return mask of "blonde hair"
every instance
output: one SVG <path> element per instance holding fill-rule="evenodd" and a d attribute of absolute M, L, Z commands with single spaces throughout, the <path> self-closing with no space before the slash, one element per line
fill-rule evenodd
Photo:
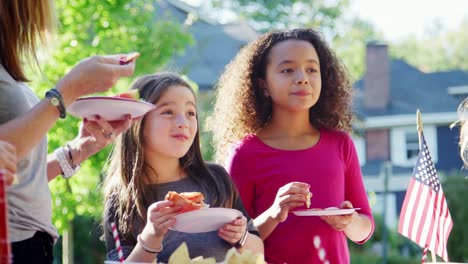
<path fill-rule="evenodd" d="M 0 62 L 9 74 L 17 81 L 29 81 L 26 77 L 21 63 L 24 58 L 27 61 L 34 61 L 37 65 L 37 56 L 36 52 L 39 44 L 45 45 L 49 35 L 55 31 L 56 25 L 55 7 L 52 0 L 2 0 L 0 3 Z"/>
<path fill-rule="evenodd" d="M 465 167 L 468 167 L 468 123 L 467 125 L 468 117 L 468 98 L 464 98 L 466 99 L 462 102 L 461 102 L 458 108 L 458 113 L 459 119 L 458 123 L 460 124 L 460 138 L 459 142 L 460 150 L 460 155 L 463 161 L 464 161 Z"/>

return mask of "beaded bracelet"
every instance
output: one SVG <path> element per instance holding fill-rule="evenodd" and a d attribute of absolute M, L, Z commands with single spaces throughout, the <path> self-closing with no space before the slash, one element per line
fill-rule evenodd
<path fill-rule="evenodd" d="M 243 247 L 244 246 L 247 239 L 249 233 L 247 229 L 241 238 L 234 246 L 234 247 L 239 248 Z"/>
<path fill-rule="evenodd" d="M 73 169 L 74 169 L 80 166 L 80 163 L 79 163 L 75 165 L 75 163 L 73 159 L 72 153 L 71 152 L 71 148 L 69 144 L 67 142 L 66 146 L 67 146 L 68 155 L 70 159 L 71 163 L 70 164 Z"/>
<path fill-rule="evenodd" d="M 156 249 L 150 247 L 145 244 L 144 243 L 141 238 L 141 234 L 140 233 L 137 237 L 138 244 L 142 247 L 142 249 L 149 253 L 156 254 L 160 253 L 163 249 L 163 247 L 162 242 L 160 248 Z"/>
<path fill-rule="evenodd" d="M 54 151 L 57 160 L 61 168 L 63 173 L 63 177 L 67 179 L 74 175 L 80 168 L 80 166 L 78 165 L 74 168 L 72 168 L 72 167 L 66 158 L 66 156 L 65 149 L 61 147 Z"/>

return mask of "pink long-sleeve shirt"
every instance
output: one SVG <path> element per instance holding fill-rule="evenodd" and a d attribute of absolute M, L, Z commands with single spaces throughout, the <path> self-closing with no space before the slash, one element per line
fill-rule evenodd
<path fill-rule="evenodd" d="M 320 140 L 312 147 L 302 150 L 291 151 L 276 149 L 265 144 L 256 135 L 250 135 L 246 137 L 232 149 L 226 163 L 226 167 L 238 189 L 247 211 L 251 217 L 256 218 L 271 206 L 279 188 L 293 181 L 305 182 L 310 184 L 310 190 L 313 194 L 311 201 L 311 208 L 339 207 L 343 201 L 349 200 L 355 208 L 362 208 L 358 212 L 367 216 L 372 221 L 372 229 L 365 240 L 355 242 L 364 243 L 370 237 L 374 229 L 374 223 L 363 182 L 360 168 L 354 145 L 348 134 L 340 131 L 320 129 Z M 268 263 L 286 263 L 291 264 L 322 263 L 313 242 L 316 235 L 321 239 L 320 248 L 324 248 L 329 263 L 350 263 L 350 259 L 346 236 L 343 232 L 335 230 L 317 216 L 297 216 L 290 213 L 286 221 L 280 223 L 264 242 L 266 259 Z"/>

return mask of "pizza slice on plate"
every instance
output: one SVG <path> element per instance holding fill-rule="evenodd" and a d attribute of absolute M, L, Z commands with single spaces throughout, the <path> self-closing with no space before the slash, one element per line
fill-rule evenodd
<path fill-rule="evenodd" d="M 165 197 L 165 201 L 166 200 L 172 201 L 175 205 L 181 206 L 181 213 L 196 210 L 205 207 L 205 203 L 203 202 L 204 198 L 204 195 L 200 192 L 186 192 L 178 193 L 174 191 L 169 191 Z"/>

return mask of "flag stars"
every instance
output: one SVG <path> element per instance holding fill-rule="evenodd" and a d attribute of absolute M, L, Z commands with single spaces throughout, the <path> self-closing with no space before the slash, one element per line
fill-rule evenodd
<path fill-rule="evenodd" d="M 423 143 L 422 150 L 419 155 L 415 169 L 414 176 L 418 181 L 434 190 L 437 193 L 440 189 L 440 183 L 437 174 L 436 169 L 430 156 L 430 153 L 424 141 Z"/>

